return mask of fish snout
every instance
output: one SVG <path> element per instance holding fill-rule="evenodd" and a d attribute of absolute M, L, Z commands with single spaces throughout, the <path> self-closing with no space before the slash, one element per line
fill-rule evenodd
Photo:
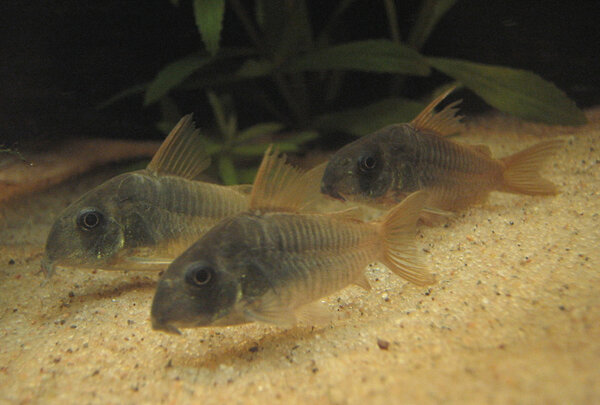
<path fill-rule="evenodd" d="M 180 330 L 174 326 L 168 323 L 166 320 L 158 318 L 153 315 L 151 318 L 152 326 L 153 330 L 161 331 L 172 334 L 180 335 L 182 334 Z"/>
<path fill-rule="evenodd" d="M 345 198 L 338 192 L 333 184 L 328 182 L 323 181 L 321 184 L 321 193 L 334 199 L 342 201 L 345 201 Z"/>
<path fill-rule="evenodd" d="M 156 290 L 151 309 L 151 318 L 152 328 L 155 330 L 162 331 L 173 334 L 182 334 L 176 327 L 172 325 L 173 317 L 172 311 L 173 311 L 174 298 L 171 293 L 172 288 L 168 280 L 161 280 Z"/>

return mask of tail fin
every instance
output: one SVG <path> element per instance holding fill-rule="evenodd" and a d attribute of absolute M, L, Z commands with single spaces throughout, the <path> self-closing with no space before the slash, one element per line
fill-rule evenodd
<path fill-rule="evenodd" d="M 419 257 L 415 242 L 416 225 L 428 196 L 426 192 L 420 191 L 411 194 L 387 213 L 381 225 L 382 237 L 385 251 L 382 263 L 397 275 L 415 284 L 424 285 L 433 283 L 435 279 L 433 275 L 429 273 Z"/>
<path fill-rule="evenodd" d="M 541 142 L 526 149 L 501 159 L 506 166 L 503 176 L 504 178 L 503 191 L 532 195 L 546 195 L 559 193 L 556 186 L 551 182 L 541 177 L 539 173 L 540 168 L 545 161 L 563 147 L 564 143 L 564 139 L 553 139 Z"/>

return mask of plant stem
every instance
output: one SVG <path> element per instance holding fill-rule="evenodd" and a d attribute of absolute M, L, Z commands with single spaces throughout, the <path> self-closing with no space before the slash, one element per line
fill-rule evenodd
<path fill-rule="evenodd" d="M 303 121 L 303 115 L 301 107 L 297 101 L 296 96 L 292 92 L 283 74 L 278 71 L 274 71 L 273 78 L 279 89 L 279 90 L 286 101 L 289 107 L 295 121 L 298 123 Z"/>
<path fill-rule="evenodd" d="M 238 0 L 229 0 L 233 10 L 237 16 L 240 20 L 244 28 L 250 39 L 254 45 L 263 55 L 269 54 L 263 44 L 263 41 L 257 30 L 255 28 L 253 23 L 249 17 L 247 12 Z"/>
<path fill-rule="evenodd" d="M 415 22 L 411 30 L 406 43 L 415 50 L 420 50 L 441 18 L 453 7 L 457 0 L 424 0 Z"/>
<path fill-rule="evenodd" d="M 308 89 L 306 85 L 305 77 L 305 73 L 299 72 L 291 75 L 290 79 L 291 79 L 292 88 L 294 89 L 297 96 L 299 111 L 300 124 L 303 126 L 306 124 L 309 118 L 309 96 Z"/>
<path fill-rule="evenodd" d="M 398 23 L 397 12 L 394 0 L 383 0 L 385 6 L 387 19 L 391 37 L 394 42 L 399 43 L 401 42 L 399 31 Z"/>
<path fill-rule="evenodd" d="M 401 43 L 398 24 L 397 11 L 394 0 L 383 0 L 385 6 L 387 19 L 388 19 L 388 25 L 392 41 L 396 43 Z M 391 80 L 390 89 L 390 95 L 397 95 L 400 91 L 403 85 L 406 76 L 395 75 Z"/>
<path fill-rule="evenodd" d="M 341 71 L 331 71 L 329 75 L 325 91 L 324 100 L 328 106 L 337 96 L 342 86 L 342 83 L 344 78 L 345 72 Z"/>
<path fill-rule="evenodd" d="M 229 0 L 236 15 L 237 15 L 254 45 L 265 58 L 274 63 L 273 56 L 264 45 L 263 39 L 255 28 L 253 23 L 239 0 Z M 279 71 L 276 65 L 273 74 L 273 78 L 281 94 L 286 101 L 296 122 L 303 122 L 303 114 L 302 109 L 296 100 L 297 99 L 292 92 L 283 74 Z"/>
<path fill-rule="evenodd" d="M 321 31 L 318 36 L 315 42 L 317 48 L 326 47 L 329 43 L 329 38 L 330 32 L 334 29 L 343 13 L 355 0 L 341 0 L 334 11 L 331 14 L 325 26 Z"/>
<path fill-rule="evenodd" d="M 277 107 L 266 94 L 263 88 L 261 88 L 256 82 L 252 82 L 248 84 L 253 89 L 252 94 L 253 92 L 254 102 L 260 103 L 265 109 L 280 121 L 285 123 L 288 118 L 283 113 L 279 111 Z"/>

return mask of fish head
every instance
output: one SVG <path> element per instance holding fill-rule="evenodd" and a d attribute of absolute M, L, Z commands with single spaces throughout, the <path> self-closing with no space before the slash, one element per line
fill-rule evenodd
<path fill-rule="evenodd" d="M 102 268 L 114 260 L 124 245 L 124 233 L 121 225 L 117 221 L 112 202 L 113 195 L 102 185 L 85 194 L 62 211 L 53 224 L 47 238 L 44 256 L 41 263 L 42 269 L 48 278 L 52 275 L 56 266 L 91 268 Z"/>
<path fill-rule="evenodd" d="M 393 175 L 389 163 L 389 159 L 386 159 L 386 150 L 373 137 L 367 136 L 345 146 L 333 155 L 326 167 L 321 183 L 321 192 L 336 199 L 360 202 L 364 201 L 370 202 L 385 195 L 392 185 Z"/>
<path fill-rule="evenodd" d="M 212 325 L 231 325 L 245 322 L 236 317 L 235 309 L 242 297 L 242 277 L 236 266 L 237 258 L 240 250 L 239 234 L 232 233 L 222 221 L 173 261 L 159 280 L 152 304 L 151 315 L 153 329 L 178 333 L 178 328 L 198 327 Z"/>

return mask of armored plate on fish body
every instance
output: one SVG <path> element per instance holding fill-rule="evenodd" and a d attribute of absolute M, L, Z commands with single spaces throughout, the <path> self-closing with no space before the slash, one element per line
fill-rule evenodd
<path fill-rule="evenodd" d="M 178 255 L 220 220 L 228 216 L 247 209 L 250 186 L 237 186 L 229 187 L 193 180 L 211 163 L 190 114 L 182 118 L 165 140 L 146 169 L 118 175 L 88 192 L 65 209 L 57 218 L 48 235 L 41 267 L 49 278 L 58 267 L 111 270 L 163 270 Z"/>
<path fill-rule="evenodd" d="M 437 98 L 410 123 L 392 125 L 357 140 L 343 147 L 332 156 L 324 172 L 321 184 L 321 192 L 333 198 L 390 207 L 414 191 L 425 190 L 430 194 L 426 204 L 427 208 L 455 211 L 486 199 L 491 190 L 532 195 L 549 195 L 557 193 L 555 185 L 540 176 L 539 171 L 544 162 L 563 147 L 564 139 L 554 139 L 543 141 L 511 156 L 495 159 L 487 146 L 463 144 L 450 139 L 446 136 L 461 131 L 460 117 L 456 117 L 456 105 L 461 101 L 455 101 L 436 114 L 433 109 L 453 90 L 451 89 Z"/>
<path fill-rule="evenodd" d="M 379 222 L 363 222 L 355 217 L 353 210 L 325 214 L 303 212 L 303 208 L 311 198 L 310 189 L 318 197 L 318 191 L 313 184 L 320 179 L 313 175 L 319 171 L 301 172 L 285 163 L 285 158 L 268 150 L 262 162 L 253 187 L 249 210 L 223 220 L 177 258 L 160 278 L 152 305 L 151 316 L 154 329 L 177 333 L 179 327 L 220 326 L 257 321 L 267 322 L 286 327 L 294 325 L 299 318 L 310 323 L 317 321 L 322 311 L 315 309 L 315 301 L 351 284 L 370 288 L 364 272 L 370 263 L 378 261 L 400 276 L 416 284 L 428 284 L 434 280 L 420 260 L 415 243 L 416 224 L 427 195 L 421 192 L 410 195 Z"/>

